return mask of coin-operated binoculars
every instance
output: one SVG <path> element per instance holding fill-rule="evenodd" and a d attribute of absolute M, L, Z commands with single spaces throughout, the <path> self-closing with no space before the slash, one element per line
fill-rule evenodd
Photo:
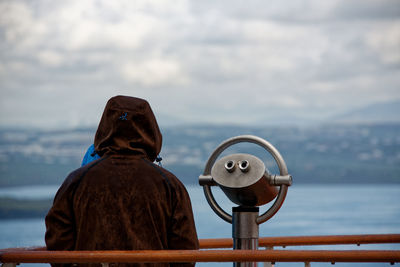
<path fill-rule="evenodd" d="M 205 196 L 209 204 L 216 214 L 224 220 L 232 224 L 233 246 L 234 249 L 241 249 L 254 250 L 258 249 L 259 224 L 267 221 L 279 210 L 285 199 L 288 188 L 292 183 L 292 177 L 288 173 L 287 167 L 281 155 L 270 143 L 263 139 L 256 136 L 248 135 L 243 135 L 228 139 L 217 147 L 207 161 L 203 174 L 199 176 L 199 183 L 203 188 Z M 219 156 L 224 150 L 233 145 L 241 142 L 245 142 L 257 144 L 269 152 L 273 157 L 278 165 L 280 174 L 270 174 L 268 170 L 260 159 L 250 154 L 232 154 L 224 157 L 216 161 Z M 239 206 L 232 208 L 232 215 L 230 215 L 219 206 L 214 197 L 211 190 L 211 186 L 219 186 L 225 194 L 231 201 Z M 263 214 L 259 215 L 259 206 L 269 203 L 276 199 L 270 208 Z M 234 263 L 234 266 L 257 266 L 257 263 Z"/>

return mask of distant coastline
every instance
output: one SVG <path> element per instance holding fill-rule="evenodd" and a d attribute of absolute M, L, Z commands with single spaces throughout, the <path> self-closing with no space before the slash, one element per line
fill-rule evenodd
<path fill-rule="evenodd" d="M 0 219 L 13 219 L 36 218 L 44 218 L 52 204 L 52 199 L 32 200 L 25 199 L 23 200 L 19 199 L 7 198 L 0 198 Z"/>
<path fill-rule="evenodd" d="M 379 124 L 335 124 L 304 127 L 290 126 L 273 126 L 257 127 L 230 125 L 189 125 L 163 128 L 163 147 L 161 153 L 163 166 L 173 172 L 187 185 L 198 185 L 198 176 L 202 173 L 208 158 L 216 147 L 223 141 L 231 137 L 244 134 L 251 134 L 264 138 L 276 147 L 285 159 L 289 172 L 294 176 L 294 184 L 400 184 L 400 123 L 381 123 Z M 0 188 L 29 185 L 60 185 L 71 171 L 79 167 L 83 156 L 87 148 L 93 141 L 95 128 L 84 128 L 50 131 L 26 129 L 4 129 L 0 130 Z M 268 169 L 274 173 L 278 172 L 272 158 L 263 150 L 250 144 L 241 146 L 228 152 L 233 153 L 237 151 L 254 154 L 265 162 Z"/>

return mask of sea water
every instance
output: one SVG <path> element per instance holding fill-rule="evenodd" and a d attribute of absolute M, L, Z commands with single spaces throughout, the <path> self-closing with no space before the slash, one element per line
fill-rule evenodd
<path fill-rule="evenodd" d="M 278 213 L 268 221 L 260 225 L 260 236 L 282 236 L 364 234 L 375 234 L 400 233 L 400 185 L 298 185 L 294 184 L 289 190 L 286 199 Z M 4 220 L 0 219 L 0 248 L 35 246 L 45 246 L 44 239 L 45 227 L 43 218 Z M 218 217 L 207 204 L 201 186 L 187 186 L 188 191 L 191 198 L 195 220 L 199 238 L 232 238 L 232 226 Z M 0 190 L 0 196 L 5 196 L 29 199 L 45 198 L 54 196 L 58 186 L 39 187 L 4 189 Z M 400 249 L 400 244 L 371 244 L 358 246 L 354 245 L 289 247 L 285 249 L 367 249 Z M 221 191 L 217 189 L 212 189 L 218 203 L 229 213 L 233 205 L 229 202 Z M 387 263 L 336 263 L 337 266 L 391 266 Z M 199 263 L 195 266 L 232 266 L 232 263 Z M 277 263 L 276 266 L 304 266 L 304 263 Z M 48 266 L 42 264 L 22 264 L 22 266 L 31 267 Z M 331 263 L 312 263 L 311 266 L 331 266 Z M 260 214 L 267 210 L 268 206 L 260 208 Z"/>

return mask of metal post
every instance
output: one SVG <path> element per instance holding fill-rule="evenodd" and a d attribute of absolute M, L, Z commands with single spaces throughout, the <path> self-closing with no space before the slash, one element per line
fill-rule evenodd
<path fill-rule="evenodd" d="M 233 207 L 232 212 L 233 216 L 232 225 L 233 249 L 250 250 L 258 250 L 259 227 L 256 221 L 259 214 L 259 207 L 246 207 L 240 206 L 238 207 Z M 233 263 L 233 267 L 257 267 L 257 262 L 237 262 Z"/>

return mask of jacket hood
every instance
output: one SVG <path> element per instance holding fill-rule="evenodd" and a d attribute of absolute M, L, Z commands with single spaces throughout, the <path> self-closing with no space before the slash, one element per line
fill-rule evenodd
<path fill-rule="evenodd" d="M 162 141 L 162 136 L 152 109 L 147 101 L 139 98 L 124 96 L 115 96 L 108 101 L 105 108 L 96 133 L 94 143 L 96 152 L 101 156 L 105 154 L 145 154 L 151 161 L 155 160 L 161 149 Z"/>

